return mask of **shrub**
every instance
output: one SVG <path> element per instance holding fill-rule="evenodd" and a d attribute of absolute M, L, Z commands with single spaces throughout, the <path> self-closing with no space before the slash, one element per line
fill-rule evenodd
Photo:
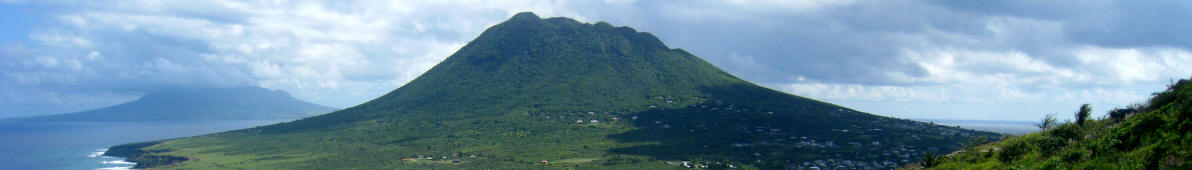
<path fill-rule="evenodd" d="M 982 145 L 987 144 L 991 142 L 988 137 L 984 136 L 979 136 L 977 137 L 973 137 L 962 147 L 966 150 L 968 150 L 976 147 Z"/>
<path fill-rule="evenodd" d="M 1125 108 L 1117 108 L 1112 110 L 1108 112 L 1109 117 L 1115 121 L 1113 122 L 1119 122 L 1123 120 L 1127 115 L 1136 113 L 1141 111 L 1145 106 L 1144 106 L 1140 104 L 1133 104 Z"/>
<path fill-rule="evenodd" d="M 1042 130 L 1046 130 L 1051 128 L 1057 125 L 1057 120 L 1054 116 L 1054 114 L 1048 114 L 1043 118 L 1039 124 L 1036 124 L 1036 126 L 1040 128 Z"/>
<path fill-rule="evenodd" d="M 943 157 L 938 155 L 934 153 L 928 153 L 923 156 L 923 157 L 919 164 L 924 168 L 929 168 L 933 167 L 937 165 L 941 162 Z"/>
<path fill-rule="evenodd" d="M 1003 147 L 1001 152 L 998 153 L 997 158 L 1000 161 L 1007 164 L 1012 162 L 1019 157 L 1029 152 L 1029 146 L 1027 143 L 1019 141 L 1020 142 L 1014 142 L 1010 143 Z"/>
<path fill-rule="evenodd" d="M 1088 154 L 1089 153 L 1085 150 L 1081 149 L 1067 149 L 1060 155 L 1060 159 L 1064 162 L 1069 163 L 1073 163 L 1078 162 L 1084 159 Z"/>
<path fill-rule="evenodd" d="M 1085 121 L 1087 121 L 1090 115 L 1091 109 L 1091 108 L 1090 104 L 1083 104 L 1080 108 L 1075 114 L 1075 118 L 1077 125 L 1082 126 L 1084 125 Z"/>
<path fill-rule="evenodd" d="M 1061 138 L 1065 140 L 1079 140 L 1084 134 L 1080 126 L 1075 126 L 1068 124 L 1069 125 L 1059 126 L 1054 128 L 1046 132 L 1047 135 Z"/>
<path fill-rule="evenodd" d="M 1039 149 L 1041 154 L 1045 157 L 1049 157 L 1053 155 L 1057 151 L 1062 150 L 1067 144 L 1067 140 L 1059 137 L 1049 136 L 1042 136 L 1032 143 Z"/>

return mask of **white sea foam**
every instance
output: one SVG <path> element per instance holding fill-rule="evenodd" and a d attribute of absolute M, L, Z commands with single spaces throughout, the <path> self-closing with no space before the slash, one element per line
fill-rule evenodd
<path fill-rule="evenodd" d="M 132 168 L 132 166 L 128 166 L 126 167 L 111 167 L 97 168 L 94 170 L 131 170 Z"/>
<path fill-rule="evenodd" d="M 103 153 L 107 151 L 107 149 L 95 149 L 96 152 L 88 156 L 93 157 L 98 157 L 104 159 L 118 159 L 120 160 L 108 161 L 101 161 L 102 164 L 109 165 L 117 165 L 113 167 L 107 167 L 97 168 L 94 170 L 131 170 L 133 166 L 128 165 L 134 165 L 137 163 L 129 162 L 125 161 L 117 157 L 106 156 L 102 156 Z"/>
<path fill-rule="evenodd" d="M 124 161 L 125 160 L 118 160 L 114 161 L 103 161 L 100 163 L 105 164 L 111 164 L 128 165 L 135 165 L 136 163 Z"/>
<path fill-rule="evenodd" d="M 87 156 L 93 158 L 102 156 L 107 150 L 108 149 L 96 149 L 96 150 Z"/>

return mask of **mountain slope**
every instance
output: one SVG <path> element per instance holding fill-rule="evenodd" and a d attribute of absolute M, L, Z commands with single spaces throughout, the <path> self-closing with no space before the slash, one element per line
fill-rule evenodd
<path fill-rule="evenodd" d="M 333 111 L 336 109 L 295 99 L 283 91 L 270 90 L 257 87 L 231 87 L 229 88 L 175 88 L 148 92 L 138 100 L 109 107 L 75 113 L 10 119 L 14 121 L 151 121 L 174 120 L 217 120 L 240 119 L 297 119 Z"/>
<path fill-rule="evenodd" d="M 1131 169 L 1192 169 L 1192 142 L 1192 81 L 1185 79 L 1170 85 L 1166 91 L 1158 93 L 1144 104 L 1114 110 L 1104 119 L 1087 121 L 1082 124 L 1072 123 L 1065 123 L 1045 131 L 1009 138 L 1003 141 L 969 148 L 947 157 L 932 161 L 930 168 L 943 169 Z"/>
<path fill-rule="evenodd" d="M 654 36 L 625 27 L 614 27 L 607 23 L 586 24 L 565 18 L 542 19 L 531 13 L 521 13 L 488 29 L 477 38 L 413 81 L 383 96 L 358 106 L 319 116 L 280 124 L 196 137 L 119 146 L 112 149 L 112 155 L 129 156 L 141 166 L 169 164 L 174 168 L 320 169 L 349 167 L 366 169 L 431 168 L 453 169 L 464 168 L 678 168 L 686 161 L 691 165 L 777 168 L 821 160 L 834 165 L 858 167 L 891 167 L 923 152 L 946 152 L 957 148 L 971 137 L 997 135 L 988 133 L 878 116 L 757 86 L 739 79 L 680 49 L 670 49 Z"/>

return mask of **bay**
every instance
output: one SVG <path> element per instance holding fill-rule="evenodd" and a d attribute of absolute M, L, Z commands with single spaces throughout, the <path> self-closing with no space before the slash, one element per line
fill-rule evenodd
<path fill-rule="evenodd" d="M 0 122 L 0 169 L 36 169 L 59 170 L 112 169 L 126 169 L 134 165 L 120 158 L 99 156 L 110 146 L 134 142 L 168 139 L 206 134 L 253 127 L 288 121 L 291 119 L 261 119 L 256 120 L 162 121 L 114 122 Z"/>

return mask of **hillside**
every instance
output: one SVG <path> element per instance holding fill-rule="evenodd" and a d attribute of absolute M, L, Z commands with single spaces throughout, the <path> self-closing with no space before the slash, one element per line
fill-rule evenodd
<path fill-rule="evenodd" d="M 281 124 L 201 136 L 116 146 L 107 154 L 128 157 L 140 167 L 165 167 L 183 169 L 334 169 L 347 167 L 361 169 L 595 168 L 626 169 L 700 167 L 773 168 L 818 166 L 864 168 L 894 167 L 914 160 L 925 152 L 951 152 L 971 138 L 996 134 L 873 115 L 838 106 L 761 87 L 737 78 L 681 49 L 671 49 L 651 34 L 602 22 L 591 24 L 564 18 L 543 19 L 531 13 L 519 13 L 507 21 L 493 26 L 449 57 L 411 82 L 367 103 L 328 114 Z"/>
<path fill-rule="evenodd" d="M 333 111 L 336 109 L 295 99 L 283 91 L 272 90 L 256 87 L 230 87 L 228 88 L 172 88 L 148 92 L 138 100 L 109 107 L 74 113 L 32 117 L 7 119 L 10 121 L 163 121 L 186 120 L 220 120 L 243 119 L 294 119 L 308 117 Z"/>
<path fill-rule="evenodd" d="M 1192 169 L 1192 163 L 1188 162 L 1192 156 L 1192 83 L 1188 80 L 1180 80 L 1144 103 L 1126 108 L 1115 109 L 1099 120 L 1091 120 L 1081 123 L 1067 122 L 1040 132 L 1009 138 L 999 142 L 971 147 L 948 156 L 932 159 L 925 165 L 934 169 Z"/>

